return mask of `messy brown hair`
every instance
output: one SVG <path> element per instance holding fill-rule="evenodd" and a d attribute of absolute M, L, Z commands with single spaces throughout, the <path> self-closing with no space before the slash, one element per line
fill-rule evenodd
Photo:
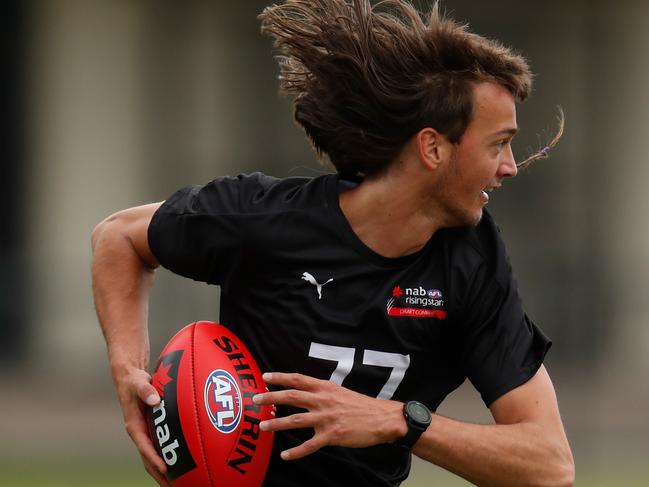
<path fill-rule="evenodd" d="M 393 161 L 411 137 L 424 127 L 433 127 L 455 144 L 459 141 L 471 119 L 473 111 L 473 83 L 483 81 L 495 81 L 508 89 L 517 100 L 522 101 L 530 94 L 532 75 L 525 59 L 498 43 L 469 32 L 467 27 L 443 16 L 436 2 L 425 19 L 412 5 L 403 0 L 385 0 L 373 6 L 369 0 L 286 0 L 283 4 L 269 6 L 260 15 L 263 32 L 271 35 L 280 53 L 280 90 L 294 97 L 294 114 L 296 122 L 302 126 L 319 155 L 327 156 L 341 176 L 362 177 L 379 173 Z"/>

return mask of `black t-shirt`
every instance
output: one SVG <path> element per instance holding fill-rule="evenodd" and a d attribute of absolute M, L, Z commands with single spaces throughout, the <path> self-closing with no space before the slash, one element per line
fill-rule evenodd
<path fill-rule="evenodd" d="M 297 372 L 332 381 L 370 396 L 404 401 L 416 399 L 435 411 L 446 396 L 469 378 L 487 405 L 531 378 L 540 367 L 550 342 L 524 313 L 500 233 L 488 211 L 476 227 L 439 230 L 416 254 L 395 258 L 382 257 L 363 244 L 353 231 L 339 207 L 339 193 L 349 184 L 335 176 L 277 179 L 258 173 L 246 176 L 220 178 L 204 186 L 184 188 L 169 198 L 155 214 L 149 228 L 149 245 L 162 265 L 177 274 L 221 286 L 220 322 L 232 329 L 248 346 L 263 371 Z M 274 450 L 265 485 L 290 486 L 396 486 L 408 476 L 411 456 L 400 448 L 389 444 L 362 449 L 327 447 L 301 460 L 284 462 L 278 453 L 311 437 L 312 429 L 277 432 Z M 280 406 L 279 416 L 293 411 Z"/>

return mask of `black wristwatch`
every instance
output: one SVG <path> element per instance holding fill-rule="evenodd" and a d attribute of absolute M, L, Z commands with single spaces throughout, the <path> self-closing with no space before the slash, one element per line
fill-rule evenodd
<path fill-rule="evenodd" d="M 431 422 L 432 418 L 431 413 L 427 407 L 421 403 L 416 401 L 407 401 L 403 407 L 403 413 L 408 429 L 407 435 L 395 441 L 395 444 L 406 448 L 411 449 L 423 432 L 427 429 Z"/>

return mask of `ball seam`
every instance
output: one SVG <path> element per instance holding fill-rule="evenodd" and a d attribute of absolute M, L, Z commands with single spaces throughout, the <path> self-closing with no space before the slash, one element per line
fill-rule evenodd
<path fill-rule="evenodd" d="M 198 410 L 199 407 L 196 395 L 196 380 L 195 373 L 196 350 L 195 343 L 196 329 L 199 323 L 195 322 L 192 328 L 191 346 L 192 348 L 192 371 L 191 375 L 192 381 L 192 396 L 194 404 L 194 411 L 202 457 L 204 462 L 209 484 L 209 487 L 216 487 L 212 481 L 211 474 L 206 453 L 206 449 L 203 441 L 203 437 L 200 424 L 200 420 Z"/>

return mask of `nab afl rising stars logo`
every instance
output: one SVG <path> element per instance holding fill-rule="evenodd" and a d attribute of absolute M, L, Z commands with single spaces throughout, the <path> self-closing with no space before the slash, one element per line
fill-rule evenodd
<path fill-rule="evenodd" d="M 242 399 L 239 387 L 235 379 L 227 372 L 221 369 L 216 369 L 208 377 L 205 384 L 204 395 L 206 409 L 209 417 L 214 427 L 221 433 L 228 434 L 235 430 L 240 422 L 242 410 Z"/>
<path fill-rule="evenodd" d="M 391 295 L 387 302 L 386 309 L 388 316 L 401 317 L 447 319 L 447 313 L 442 291 L 436 288 L 427 289 L 420 285 L 415 287 L 407 287 L 403 288 L 397 284 L 392 290 Z"/>

